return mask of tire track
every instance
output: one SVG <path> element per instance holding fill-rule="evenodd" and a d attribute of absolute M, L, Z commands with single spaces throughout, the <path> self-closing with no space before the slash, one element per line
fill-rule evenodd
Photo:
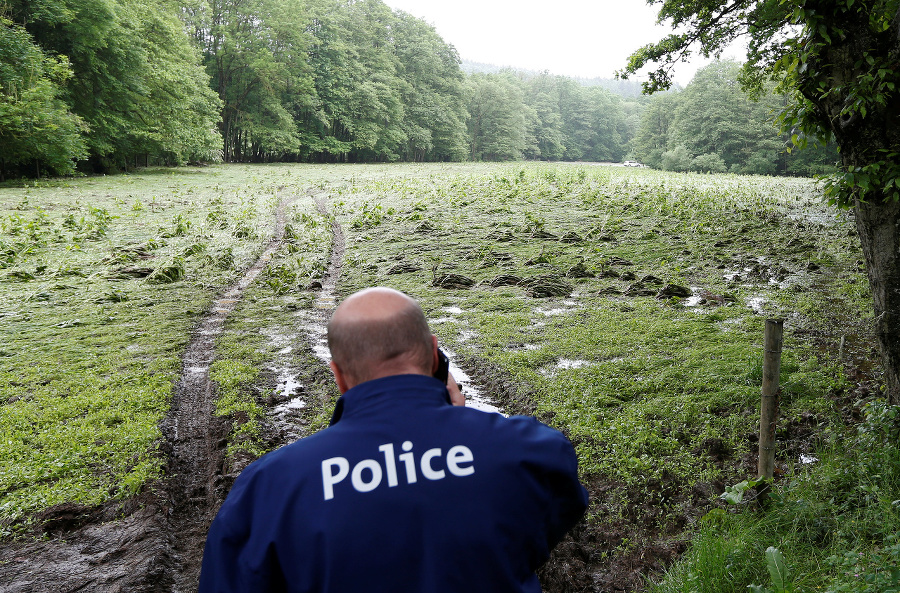
<path fill-rule="evenodd" d="M 327 204 L 323 194 L 319 193 L 313 196 L 316 207 L 319 214 L 330 221 L 332 236 L 332 246 L 328 265 L 323 275 L 321 286 L 311 309 L 302 311 L 297 314 L 302 320 L 301 327 L 306 333 L 313 352 L 317 358 L 326 363 L 330 362 L 330 353 L 327 346 L 327 325 L 337 305 L 336 288 L 341 276 L 345 250 L 345 240 L 343 230 L 339 222 L 329 213 Z"/>
<path fill-rule="evenodd" d="M 314 198 L 318 213 L 331 220 L 332 240 L 332 247 L 328 269 L 323 280 L 323 287 L 315 303 L 315 308 L 323 317 L 326 325 L 336 305 L 335 289 L 341 275 L 345 251 L 345 239 L 342 227 L 335 217 L 328 212 L 327 204 L 321 194 L 317 194 Z"/>
<path fill-rule="evenodd" d="M 280 201 L 276 210 L 276 226 L 267 246 L 253 265 L 215 300 L 209 312 L 197 327 L 183 357 L 183 373 L 176 386 L 174 400 L 169 415 L 163 425 L 163 434 L 171 445 L 168 494 L 171 506 L 167 530 L 173 537 L 171 572 L 174 576 L 171 591 L 178 593 L 196 591 L 205 538 L 209 525 L 227 493 L 229 481 L 223 474 L 229 422 L 214 415 L 216 399 L 215 386 L 208 376 L 215 354 L 215 341 L 223 332 L 226 319 L 241 300 L 245 291 L 256 279 L 283 243 L 287 208 L 298 196 Z"/>
<path fill-rule="evenodd" d="M 37 517 L 47 534 L 54 537 L 50 541 L 14 542 L 0 549 L 0 593 L 76 592 L 129 593 L 186 593 L 196 591 L 202 552 L 208 526 L 226 494 L 230 480 L 223 474 L 229 422 L 214 416 L 216 390 L 208 377 L 216 338 L 223 332 L 225 321 L 283 242 L 287 209 L 299 196 L 281 199 L 277 207 L 275 228 L 261 256 L 239 279 L 223 291 L 195 329 L 182 358 L 182 373 L 174 388 L 171 409 L 160 425 L 165 441 L 160 448 L 168 457 L 165 479 L 127 501 L 114 501 L 95 507 L 73 504 L 59 505 Z"/>

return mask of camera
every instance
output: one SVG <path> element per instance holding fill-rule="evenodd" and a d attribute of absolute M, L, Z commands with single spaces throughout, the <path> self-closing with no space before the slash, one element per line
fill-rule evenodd
<path fill-rule="evenodd" d="M 448 381 L 449 371 L 449 360 L 445 353 L 440 349 L 437 350 L 439 361 L 438 367 L 433 376 L 446 385 Z"/>

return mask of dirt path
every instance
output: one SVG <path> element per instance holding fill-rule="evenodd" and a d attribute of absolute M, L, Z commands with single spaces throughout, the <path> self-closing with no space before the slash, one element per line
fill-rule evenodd
<path fill-rule="evenodd" d="M 214 416 L 215 394 L 209 375 L 216 339 L 222 332 L 227 317 L 282 243 L 285 227 L 285 212 L 295 197 L 282 199 L 277 207 L 275 229 L 263 253 L 239 280 L 224 290 L 198 325 L 184 354 L 182 374 L 175 387 L 172 407 L 161 427 L 166 441 L 163 449 L 169 456 L 166 479 L 154 490 L 124 502 L 116 501 L 97 507 L 72 504 L 58 505 L 37 518 L 50 540 L 24 543 L 16 542 L 0 547 L 0 593 L 69 592 L 139 593 L 146 592 L 186 593 L 195 591 L 207 528 L 226 493 L 226 479 L 222 472 L 228 427 L 226 422 Z"/>
<path fill-rule="evenodd" d="M 209 377 L 209 370 L 215 354 L 214 343 L 224 330 L 225 321 L 242 297 L 244 292 L 255 280 L 282 244 L 286 223 L 285 210 L 295 198 L 282 199 L 277 208 L 275 229 L 265 250 L 253 265 L 215 301 L 210 311 L 197 328 L 183 356 L 183 373 L 176 387 L 173 405 L 163 427 L 163 432 L 172 449 L 170 456 L 168 497 L 171 505 L 167 530 L 173 537 L 173 592 L 188 592 L 196 589 L 205 538 L 209 525 L 227 493 L 226 481 L 223 475 L 226 439 L 228 432 L 227 422 L 214 416 L 216 396 L 214 386 Z"/>

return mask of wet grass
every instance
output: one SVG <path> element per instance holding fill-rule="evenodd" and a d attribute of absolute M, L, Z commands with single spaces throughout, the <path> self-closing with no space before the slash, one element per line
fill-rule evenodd
<path fill-rule="evenodd" d="M 751 368 L 761 355 L 762 316 L 747 304 L 760 298 L 765 315 L 787 317 L 788 333 L 783 378 L 799 408 L 827 414 L 829 404 L 821 399 L 840 377 L 831 353 L 797 336 L 796 329 L 838 330 L 821 324 L 832 308 L 864 315 L 866 290 L 829 304 L 831 278 L 853 268 L 859 251 L 847 250 L 849 222 L 816 203 L 808 181 L 672 175 L 593 168 L 515 166 L 488 174 L 452 179 L 406 180 L 355 185 L 345 195 L 344 211 L 350 232 L 344 293 L 373 284 L 388 284 L 415 294 L 435 316 L 450 305 L 464 309 L 455 322 L 441 324 L 439 330 L 458 350 L 484 357 L 536 391 L 535 408 L 551 416 L 577 440 L 584 468 L 632 484 L 674 473 L 689 483 L 715 479 L 722 470 L 693 451 L 709 438 L 723 438 L 729 450 L 743 449 L 760 386 Z M 526 286 L 490 287 L 490 281 L 502 274 L 520 278 L 557 277 L 570 286 L 564 296 L 532 299 Z M 706 305 L 685 306 L 686 298 L 653 298 L 667 283 L 693 288 L 694 295 L 706 294 Z M 448 271 L 472 278 L 478 286 L 468 290 L 434 288 L 433 279 Z M 645 277 L 650 296 L 627 296 L 628 289 Z M 392 273 L 398 263 L 410 263 L 418 272 Z M 579 264 L 595 277 L 577 278 L 573 268 Z M 459 342 L 458 334 L 464 327 L 478 337 Z M 815 212 L 824 222 L 813 222 L 804 212 Z M 806 272 L 810 261 L 817 262 L 817 273 Z M 798 237 L 805 238 L 803 245 L 787 246 Z"/>
<path fill-rule="evenodd" d="M 7 184 L 0 193 L 0 411 L 0 525 L 7 533 L 33 512 L 64 502 L 95 504 L 132 495 L 158 477 L 162 468 L 160 421 L 167 412 L 182 353 L 197 320 L 209 307 L 213 296 L 258 256 L 273 225 L 277 191 L 302 191 L 323 177 L 312 167 L 304 178 L 288 167 L 217 167 L 204 169 L 151 170 L 141 174 L 30 183 L 19 187 Z"/>
<path fill-rule="evenodd" d="M 745 592 L 749 585 L 773 587 L 764 551 L 771 546 L 777 548 L 786 560 L 785 590 L 870 593 L 896 590 L 900 583 L 900 501 L 900 450 L 896 447 L 900 434 L 900 414 L 877 401 L 860 406 L 863 420 L 857 428 L 836 438 L 825 435 L 813 467 L 794 468 L 781 481 L 765 511 L 752 504 L 745 504 L 743 509 L 715 509 L 703 517 L 693 545 L 686 556 L 650 589 L 659 592 Z"/>
<path fill-rule="evenodd" d="M 864 362 L 873 343 L 866 327 L 870 299 L 851 219 L 819 202 L 813 184 L 806 180 L 690 175 L 572 166 L 510 165 L 483 172 L 355 183 L 339 195 L 341 219 L 349 230 L 343 294 L 378 283 L 409 292 L 422 302 L 440 338 L 465 358 L 485 361 L 530 397 L 518 410 L 535 414 L 568 433 L 576 445 L 586 482 L 606 484 L 590 506 L 590 524 L 616 534 L 600 555 L 646 551 L 650 539 L 678 538 L 717 502 L 715 495 L 726 485 L 754 476 L 764 318 L 777 317 L 787 320 L 782 367 L 782 423 L 788 427 L 811 423 L 818 427 L 807 440 L 779 452 L 778 464 L 785 472 L 801 465 L 799 454 L 827 440 L 816 431 L 843 431 L 841 393 L 848 388 L 842 363 Z M 471 287 L 449 289 L 436 286 L 447 273 L 471 279 Z M 837 357 L 842 335 L 855 345 L 842 362 Z M 561 288 L 556 296 L 542 297 L 540 279 Z M 674 284 L 691 298 L 663 296 L 658 292 Z M 524 280 L 516 285 L 497 281 L 503 275 Z"/>
<path fill-rule="evenodd" d="M 57 502 L 95 503 L 132 494 L 157 478 L 161 469 L 159 420 L 164 416 L 190 331 L 216 294 L 260 253 L 273 224 L 276 195 L 316 188 L 326 191 L 347 236 L 340 295 L 373 285 L 393 286 L 420 299 L 440 339 L 477 370 L 481 362 L 525 396 L 508 411 L 532 413 L 569 433 L 578 451 L 586 482 L 605 486 L 591 503 L 591 528 L 608 529 L 610 537 L 590 551 L 595 560 L 641 549 L 650 540 L 681 539 L 716 502 L 718 490 L 753 474 L 764 318 L 785 317 L 785 350 L 782 365 L 784 438 L 800 427 L 816 426 L 810 438 L 779 454 L 778 464 L 788 474 L 801 468 L 798 456 L 843 433 L 844 367 L 857 367 L 871 357 L 870 298 L 851 219 L 821 204 L 808 180 L 674 174 L 576 165 L 450 165 L 221 167 L 0 188 L 0 288 L 3 292 L 0 351 L 0 522 L 8 525 Z M 218 412 L 234 424 L 229 450 L 236 467 L 277 443 L 269 431 L 277 365 L 295 368 L 307 406 L 297 419 L 308 433 L 324 426 L 336 392 L 309 346 L 306 314 L 316 306 L 310 283 L 321 276 L 330 244 L 327 222 L 305 196 L 292 206 L 287 240 L 229 318 L 211 372 L 220 396 Z M 658 295 L 666 286 L 683 288 L 690 297 Z M 126 269 L 154 268 L 145 278 L 130 277 Z"/>

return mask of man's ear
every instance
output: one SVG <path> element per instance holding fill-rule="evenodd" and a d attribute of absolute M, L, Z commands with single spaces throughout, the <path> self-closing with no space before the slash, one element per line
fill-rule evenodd
<path fill-rule="evenodd" d="M 333 360 L 329 362 L 329 364 L 335 379 L 335 381 L 341 394 L 344 393 L 350 389 L 349 385 L 343 373 Z"/>

